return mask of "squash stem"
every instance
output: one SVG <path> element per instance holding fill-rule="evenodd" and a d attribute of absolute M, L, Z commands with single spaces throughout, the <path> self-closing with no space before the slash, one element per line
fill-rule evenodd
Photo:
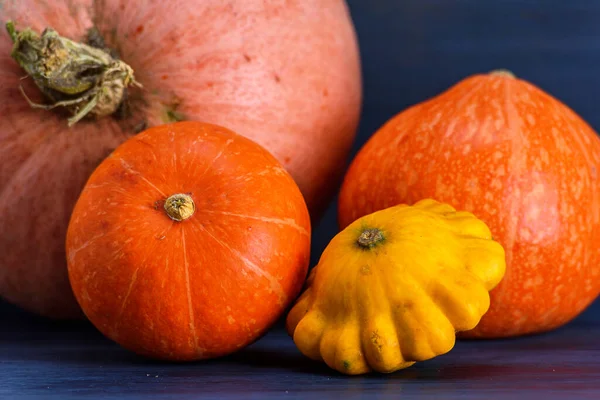
<path fill-rule="evenodd" d="M 133 85 L 141 87 L 134 77 L 133 69 L 123 61 L 113 58 L 107 51 L 74 41 L 61 36 L 54 30 L 48 27 L 40 35 L 29 28 L 20 31 L 16 29 L 13 21 L 8 21 L 5 26 L 13 43 L 11 56 L 34 82 L 50 104 L 37 104 L 28 99 L 26 94 L 22 91 L 29 104 L 35 108 L 50 109 L 61 106 L 68 110 L 73 115 L 68 120 L 68 125 L 72 126 L 84 117 L 103 117 L 113 114 L 123 101 L 127 87 Z"/>
<path fill-rule="evenodd" d="M 490 72 L 490 75 L 500 76 L 510 78 L 516 78 L 515 74 L 510 71 L 511 70 L 503 69 L 498 69 Z"/>
<path fill-rule="evenodd" d="M 373 228 L 363 230 L 357 240 L 357 244 L 361 247 L 365 249 L 372 248 L 384 240 L 384 236 L 380 229 Z"/>
<path fill-rule="evenodd" d="M 164 204 L 164 208 L 167 215 L 173 220 L 179 222 L 183 221 L 189 218 L 194 214 L 195 210 L 195 204 L 191 196 L 187 194 L 178 193 L 170 196 L 166 200 Z"/>

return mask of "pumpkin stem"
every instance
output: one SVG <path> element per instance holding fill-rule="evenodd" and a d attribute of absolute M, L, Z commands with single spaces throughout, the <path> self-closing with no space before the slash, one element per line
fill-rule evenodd
<path fill-rule="evenodd" d="M 192 198 L 189 194 L 184 194 L 180 193 L 178 194 L 174 194 L 167 198 L 164 204 L 164 208 L 168 216 L 172 219 L 179 222 L 183 221 L 189 218 L 194 214 L 195 210 L 195 204 Z"/>
<path fill-rule="evenodd" d="M 357 244 L 361 247 L 367 249 L 372 248 L 384 240 L 383 234 L 379 229 L 375 228 L 371 228 L 369 229 L 365 229 L 360 235 L 357 240 Z"/>
<path fill-rule="evenodd" d="M 506 69 L 498 69 L 493 71 L 492 72 L 491 70 L 490 75 L 501 76 L 509 78 L 516 78 L 516 76 L 510 71 Z"/>
<path fill-rule="evenodd" d="M 49 100 L 51 104 L 37 104 L 28 99 L 21 87 L 22 91 L 30 105 L 35 108 L 49 109 L 60 106 L 68 110 L 73 115 L 68 120 L 68 126 L 72 126 L 84 117 L 104 117 L 112 114 L 117 110 L 124 98 L 126 87 L 133 85 L 141 87 L 139 83 L 135 81 L 133 69 L 122 61 L 114 58 L 104 50 L 70 40 L 61 36 L 54 30 L 48 27 L 40 35 L 29 28 L 17 32 L 13 22 L 9 21 L 5 26 L 14 44 L 10 55 L 25 71 L 28 77 L 31 77 L 44 96 Z"/>

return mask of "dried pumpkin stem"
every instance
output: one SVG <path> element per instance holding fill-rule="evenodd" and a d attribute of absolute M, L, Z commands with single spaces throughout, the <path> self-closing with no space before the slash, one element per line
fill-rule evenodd
<path fill-rule="evenodd" d="M 490 75 L 501 76 L 509 78 L 516 78 L 516 76 L 510 70 L 504 69 L 498 69 L 493 71 L 492 72 L 491 70 Z"/>
<path fill-rule="evenodd" d="M 366 229 L 362 231 L 357 240 L 357 244 L 361 247 L 367 249 L 372 248 L 384 240 L 384 236 L 380 229 L 374 228 L 369 228 L 371 229 Z"/>
<path fill-rule="evenodd" d="M 194 214 L 195 210 L 195 204 L 191 196 L 187 194 L 174 194 L 167 198 L 164 204 L 164 208 L 168 216 L 172 219 L 179 222 L 183 221 L 189 218 Z"/>
<path fill-rule="evenodd" d="M 122 61 L 114 58 L 104 50 L 100 49 L 62 37 L 54 30 L 48 27 L 40 35 L 29 28 L 17 32 L 13 22 L 8 21 L 6 27 L 13 44 L 11 56 L 34 82 L 51 104 L 37 104 L 30 100 L 21 89 L 30 106 L 49 110 L 56 107 L 63 107 L 71 112 L 72 117 L 68 119 L 68 125 L 72 126 L 85 117 L 103 117 L 113 114 L 124 99 L 126 87 L 133 85 L 141 87 L 134 77 L 133 69 Z"/>

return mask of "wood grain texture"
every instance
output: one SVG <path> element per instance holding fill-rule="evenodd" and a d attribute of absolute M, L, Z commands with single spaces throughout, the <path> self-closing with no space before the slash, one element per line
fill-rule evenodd
<path fill-rule="evenodd" d="M 171 364 L 148 361 L 132 354 L 103 338 L 87 324 L 67 324 L 59 325 L 17 313 L 4 313 L 0 336 L 0 399 L 102 399 L 106 398 L 139 399 L 193 398 L 248 399 L 296 398 L 343 399 L 375 398 L 380 399 L 507 399 L 599 399 L 600 392 L 600 323 L 576 322 L 553 333 L 513 340 L 482 341 L 460 341 L 450 353 L 390 375 L 343 376 L 302 356 L 284 331 L 277 328 L 255 344 L 232 356 L 212 361 L 187 364 Z"/>

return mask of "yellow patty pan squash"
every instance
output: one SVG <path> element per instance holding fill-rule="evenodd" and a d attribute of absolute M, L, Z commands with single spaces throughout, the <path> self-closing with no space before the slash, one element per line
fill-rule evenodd
<path fill-rule="evenodd" d="M 411 206 L 399 205 L 362 217 L 335 236 L 324 251 L 317 266 L 310 273 L 305 289 L 288 314 L 286 326 L 296 345 L 303 354 L 315 360 L 323 360 L 328 366 L 345 374 L 358 374 L 374 371 L 389 373 L 448 352 L 454 347 L 456 332 L 474 328 L 489 308 L 489 291 L 499 283 L 505 272 L 505 254 L 502 246 L 494 241 L 487 225 L 469 212 L 458 212 L 448 205 L 427 198 Z"/>

